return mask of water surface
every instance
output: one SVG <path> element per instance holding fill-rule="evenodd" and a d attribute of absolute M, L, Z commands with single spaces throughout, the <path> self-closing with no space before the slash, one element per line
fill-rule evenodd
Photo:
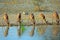
<path fill-rule="evenodd" d="M 52 30 L 56 27 L 59 29 L 60 29 L 59 25 L 40 25 L 40 26 L 36 26 L 35 30 L 34 31 L 34 35 L 33 36 L 29 36 L 31 35 L 29 34 L 33 26 L 25 26 L 26 30 L 24 32 L 21 36 L 18 36 L 17 30 L 18 28 L 14 26 L 13 26 L 9 28 L 8 36 L 6 37 L 4 36 L 4 32 L 6 28 L 7 27 L 0 27 L 0 40 L 60 40 L 60 31 L 58 29 L 57 35 L 55 36 L 53 35 L 53 31 Z M 39 33 L 37 29 L 39 28 L 37 27 L 41 27 L 40 28 L 42 27 L 43 31 L 44 30 L 46 31 L 42 34 Z"/>

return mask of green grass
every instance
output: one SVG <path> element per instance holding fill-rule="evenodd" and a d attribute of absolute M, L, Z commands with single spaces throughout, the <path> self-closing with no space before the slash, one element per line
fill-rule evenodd
<path fill-rule="evenodd" d="M 21 26 L 22 34 L 26 29 L 23 23 L 21 23 Z"/>

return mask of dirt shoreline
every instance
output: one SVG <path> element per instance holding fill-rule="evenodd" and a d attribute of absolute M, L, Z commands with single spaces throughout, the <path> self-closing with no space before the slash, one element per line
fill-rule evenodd
<path fill-rule="evenodd" d="M 35 26 L 46 25 L 60 25 L 60 22 L 59 24 L 53 23 L 47 23 L 49 24 L 42 23 L 38 23 L 36 24 L 35 25 Z M 23 26 L 33 26 L 33 24 L 23 24 Z M 17 24 L 10 24 L 10 26 L 20 26 Z M 5 24 L 4 25 L 0 25 L 0 26 L 4 26 L 3 27 L 8 25 Z"/>

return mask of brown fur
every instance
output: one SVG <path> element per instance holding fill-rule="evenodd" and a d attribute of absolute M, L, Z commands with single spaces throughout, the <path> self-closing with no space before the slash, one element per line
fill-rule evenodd
<path fill-rule="evenodd" d="M 30 19 L 33 23 L 34 25 L 35 23 L 35 19 L 33 14 L 30 14 Z"/>
<path fill-rule="evenodd" d="M 46 23 L 47 23 L 46 18 L 45 20 L 45 15 L 41 13 L 40 13 L 39 17 Z"/>
<path fill-rule="evenodd" d="M 56 21 L 58 25 L 59 23 L 59 17 L 58 13 L 54 11 L 52 15 L 53 15 L 53 19 L 57 20 Z"/>
<path fill-rule="evenodd" d="M 21 22 L 21 13 L 17 14 L 17 21 L 20 22 Z"/>

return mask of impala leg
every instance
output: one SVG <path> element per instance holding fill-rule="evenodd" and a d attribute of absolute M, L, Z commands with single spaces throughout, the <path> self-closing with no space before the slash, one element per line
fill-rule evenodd
<path fill-rule="evenodd" d="M 35 25 L 35 21 L 33 21 L 33 27 L 30 33 L 31 37 L 32 36 L 34 35 Z"/>
<path fill-rule="evenodd" d="M 47 25 L 47 23 L 46 19 L 43 19 L 43 20 Z"/>
<path fill-rule="evenodd" d="M 21 22 L 18 22 L 19 26 L 18 31 L 18 35 L 20 36 L 22 32 L 21 27 Z"/>
<path fill-rule="evenodd" d="M 8 34 L 9 26 L 9 22 L 7 22 L 7 28 L 4 33 L 5 36 L 9 35 Z"/>
<path fill-rule="evenodd" d="M 59 20 L 57 18 L 56 23 L 59 24 Z"/>

